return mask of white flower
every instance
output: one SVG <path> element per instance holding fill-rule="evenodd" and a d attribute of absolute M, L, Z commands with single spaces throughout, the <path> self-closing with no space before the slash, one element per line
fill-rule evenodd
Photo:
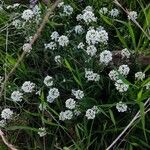
<path fill-rule="evenodd" d="M 62 56 L 58 55 L 57 56 L 56 55 L 54 59 L 56 63 L 61 64 L 61 57 Z"/>
<path fill-rule="evenodd" d="M 132 20 L 136 20 L 138 15 L 137 16 L 137 12 L 135 11 L 130 11 L 128 15 L 128 19 L 134 21 Z"/>
<path fill-rule="evenodd" d="M 55 42 L 51 42 L 47 44 L 44 44 L 46 50 L 47 49 L 52 49 L 52 50 L 56 49 L 57 46 Z"/>
<path fill-rule="evenodd" d="M 16 102 L 21 102 L 23 97 L 23 93 L 22 93 L 18 91 L 13 91 L 13 93 L 11 95 L 11 99 Z"/>
<path fill-rule="evenodd" d="M 129 86 L 129 85 L 124 83 L 124 82 L 120 79 L 116 81 L 115 84 L 117 90 L 122 93 L 122 92 L 126 92 L 128 90 Z"/>
<path fill-rule="evenodd" d="M 53 31 L 55 32 L 52 32 L 51 37 L 52 40 L 57 41 L 59 37 L 59 33 L 57 31 Z"/>
<path fill-rule="evenodd" d="M 87 32 L 86 37 L 86 41 L 90 46 L 92 44 L 93 45 L 98 43 L 99 41 L 99 32 L 93 29 L 91 29 Z"/>
<path fill-rule="evenodd" d="M 94 45 L 90 45 L 89 47 L 88 45 L 86 52 L 89 56 L 94 57 L 92 56 L 96 55 L 97 50 L 95 46 Z"/>
<path fill-rule="evenodd" d="M 44 84 L 47 86 L 52 86 L 53 84 L 53 78 L 51 76 L 47 75 L 44 80 Z"/>
<path fill-rule="evenodd" d="M 59 116 L 59 120 L 64 121 L 65 119 L 64 112 L 62 112 L 64 111 L 60 112 Z"/>
<path fill-rule="evenodd" d="M 75 30 L 74 28 L 76 34 L 81 34 L 83 31 L 83 27 L 80 25 L 75 26 Z"/>
<path fill-rule="evenodd" d="M 87 32 L 86 37 L 86 41 L 89 45 L 92 44 L 93 45 L 98 43 L 99 42 L 105 44 L 107 44 L 108 38 L 108 33 L 104 30 L 99 30 L 99 31 L 92 29 L 91 29 Z"/>
<path fill-rule="evenodd" d="M 65 111 L 60 113 L 59 118 L 59 120 L 65 121 L 63 120 L 68 120 L 72 119 L 73 115 L 73 112 L 69 110 L 67 110 Z"/>
<path fill-rule="evenodd" d="M 64 4 L 64 2 L 60 2 L 57 7 L 59 8 L 63 6 Z"/>
<path fill-rule="evenodd" d="M 86 6 L 86 8 L 82 11 L 83 13 L 87 11 L 89 11 L 93 12 L 93 8 L 90 6 Z"/>
<path fill-rule="evenodd" d="M 99 11 L 100 13 L 104 15 L 107 14 L 108 10 L 106 7 L 102 7 Z"/>
<path fill-rule="evenodd" d="M 145 73 L 141 72 L 137 72 L 136 74 L 135 72 L 135 79 L 139 80 L 143 80 L 145 77 Z"/>
<path fill-rule="evenodd" d="M 99 33 L 99 40 L 98 40 L 100 43 L 107 44 L 108 40 L 108 33 L 104 30 L 103 29 L 98 31 Z"/>
<path fill-rule="evenodd" d="M 22 26 L 21 25 L 21 21 L 18 19 L 17 19 L 12 22 L 13 27 L 14 25 L 16 29 L 20 29 Z"/>
<path fill-rule="evenodd" d="M 78 14 L 76 17 L 77 21 L 81 21 L 83 19 L 83 15 L 82 14 Z"/>
<path fill-rule="evenodd" d="M 67 99 L 65 103 L 66 107 L 70 109 L 74 109 L 76 105 L 76 101 L 74 99 L 70 98 L 68 99 Z"/>
<path fill-rule="evenodd" d="M 22 86 L 21 88 L 25 93 L 29 93 L 33 92 L 33 91 L 35 87 L 35 83 L 33 83 L 29 81 L 25 81 Z"/>
<path fill-rule="evenodd" d="M 110 16 L 116 18 L 114 17 L 118 17 L 119 13 L 118 9 L 115 8 L 113 9 L 109 12 Z"/>
<path fill-rule="evenodd" d="M 85 79 L 86 77 L 88 81 L 99 81 L 100 77 L 100 75 L 96 73 L 95 73 L 90 69 L 85 69 Z"/>
<path fill-rule="evenodd" d="M 74 115 L 79 116 L 81 113 L 82 112 L 76 109 L 74 111 Z"/>
<path fill-rule="evenodd" d="M 62 37 L 61 35 L 58 39 L 59 45 L 65 47 L 63 46 L 67 46 L 69 44 L 69 40 L 67 36 L 62 35 Z"/>
<path fill-rule="evenodd" d="M 40 103 L 39 108 L 41 111 L 46 110 L 46 103 L 44 102 L 45 103 Z"/>
<path fill-rule="evenodd" d="M 84 92 L 80 90 L 72 90 L 72 94 L 77 98 L 75 99 L 82 99 L 84 96 Z"/>
<path fill-rule="evenodd" d="M 35 5 L 32 9 L 34 15 L 40 16 L 39 15 L 41 14 L 41 10 L 39 6 L 37 5 Z"/>
<path fill-rule="evenodd" d="M 49 103 L 53 103 L 55 99 L 56 98 L 54 98 L 50 95 L 47 96 L 47 100 Z"/>
<path fill-rule="evenodd" d="M 146 90 L 149 90 L 150 88 L 150 82 L 145 84 Z"/>
<path fill-rule="evenodd" d="M 122 58 L 126 58 L 124 57 L 129 58 L 130 58 L 130 54 L 131 55 L 128 49 L 126 48 L 121 51 Z"/>
<path fill-rule="evenodd" d="M 48 96 L 52 98 L 53 99 L 54 99 L 58 98 L 60 94 L 57 88 L 51 88 L 49 91 L 49 95 Z"/>
<path fill-rule="evenodd" d="M 112 61 L 112 53 L 110 51 L 106 50 L 104 50 L 104 51 L 100 53 L 100 63 L 102 63 L 106 65 L 111 61 Z"/>
<path fill-rule="evenodd" d="M 97 19 L 92 11 L 85 11 L 82 17 L 83 17 L 83 20 L 88 24 L 92 22 L 96 22 L 97 20 Z"/>
<path fill-rule="evenodd" d="M 64 4 L 63 9 L 64 14 L 70 16 L 73 12 L 73 8 L 69 5 L 65 5 Z"/>
<path fill-rule="evenodd" d="M 33 49 L 32 48 L 30 43 L 25 43 L 23 46 L 23 51 L 27 52 L 25 53 L 31 53 L 29 52 Z"/>
<path fill-rule="evenodd" d="M 39 128 L 39 129 L 38 133 L 40 137 L 42 137 L 46 135 L 47 133 L 46 134 L 46 130 L 43 126 L 43 128 Z"/>
<path fill-rule="evenodd" d="M 125 76 L 129 74 L 130 68 L 129 69 L 128 65 L 122 65 L 120 66 L 119 67 L 118 72 L 123 75 Z"/>
<path fill-rule="evenodd" d="M 100 111 L 98 107 L 97 106 L 93 106 L 91 109 L 96 112 L 94 113 L 96 114 L 100 112 Z"/>
<path fill-rule="evenodd" d="M 96 114 L 94 110 L 90 109 L 89 108 L 86 112 L 86 115 L 84 115 L 88 118 L 86 119 L 94 119 L 95 118 L 95 114 Z"/>
<path fill-rule="evenodd" d="M 84 46 L 83 42 L 80 42 L 77 47 L 79 49 L 83 49 L 85 45 Z"/>
<path fill-rule="evenodd" d="M 7 120 L 4 119 L 0 120 L 0 129 L 2 126 L 2 128 L 6 126 L 6 121 Z"/>
<path fill-rule="evenodd" d="M 110 79 L 114 81 L 118 80 L 118 75 L 119 75 L 117 71 L 113 70 L 112 69 L 109 73 L 109 75 Z"/>
<path fill-rule="evenodd" d="M 2 110 L 1 114 L 1 118 L 6 119 L 11 119 L 13 115 L 13 111 L 8 108 L 4 108 L 6 109 Z"/>
<path fill-rule="evenodd" d="M 127 111 L 127 105 L 121 101 L 120 102 L 116 104 L 116 108 L 118 111 L 119 112 L 123 112 Z"/>
<path fill-rule="evenodd" d="M 25 19 L 23 20 L 28 21 L 33 18 L 34 14 L 32 10 L 28 9 L 26 10 L 24 10 L 22 14 L 22 19 Z"/>

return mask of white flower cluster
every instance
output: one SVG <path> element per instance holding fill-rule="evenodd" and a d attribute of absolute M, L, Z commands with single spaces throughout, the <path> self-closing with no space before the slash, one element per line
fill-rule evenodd
<path fill-rule="evenodd" d="M 31 20 L 34 16 L 34 14 L 32 10 L 28 9 L 26 10 L 24 10 L 22 14 L 22 19 L 24 19 L 26 21 L 30 21 L 30 18 Z"/>
<path fill-rule="evenodd" d="M 57 46 L 55 42 L 51 42 L 47 44 L 45 44 L 44 43 L 45 49 L 49 49 L 53 50 L 56 49 Z"/>
<path fill-rule="evenodd" d="M 99 11 L 100 13 L 104 15 L 108 13 L 108 9 L 106 7 L 102 7 Z"/>
<path fill-rule="evenodd" d="M 136 11 L 130 11 L 128 15 L 128 19 L 134 21 L 132 20 L 136 20 L 138 16 Z"/>
<path fill-rule="evenodd" d="M 82 26 L 80 25 L 76 25 L 74 29 L 76 34 L 81 34 L 84 30 Z"/>
<path fill-rule="evenodd" d="M 90 69 L 85 69 L 85 79 L 86 77 L 88 81 L 99 81 L 100 77 L 100 75 L 96 73 L 95 73 Z"/>
<path fill-rule="evenodd" d="M 116 104 L 116 108 L 118 111 L 119 112 L 126 112 L 127 110 L 127 105 L 121 101 L 120 102 Z"/>
<path fill-rule="evenodd" d="M 52 40 L 57 41 L 59 37 L 59 33 L 57 31 L 53 31 L 55 32 L 52 32 L 51 36 L 50 36 Z"/>
<path fill-rule="evenodd" d="M 80 42 L 77 47 L 79 49 L 84 49 L 84 48 L 85 44 L 84 46 L 83 42 Z"/>
<path fill-rule="evenodd" d="M 86 37 L 86 41 L 90 46 L 91 44 L 94 45 L 98 43 L 107 44 L 108 40 L 108 33 L 104 30 L 96 31 L 98 30 L 91 29 L 87 32 Z"/>
<path fill-rule="evenodd" d="M 120 79 L 116 81 L 115 84 L 117 90 L 122 93 L 122 92 L 126 92 L 128 90 L 129 86 L 129 85 L 125 83 Z"/>
<path fill-rule="evenodd" d="M 35 87 L 35 83 L 33 83 L 30 81 L 25 81 L 22 86 L 21 88 L 25 93 L 29 93 L 33 92 Z"/>
<path fill-rule="evenodd" d="M 76 17 L 77 22 L 78 21 L 81 21 L 83 19 L 83 15 L 82 14 L 78 14 Z"/>
<path fill-rule="evenodd" d="M 59 37 L 58 40 L 59 45 L 63 47 L 68 45 L 69 44 L 69 40 L 67 36 L 62 35 L 62 36 Z"/>
<path fill-rule="evenodd" d="M 32 10 L 34 15 L 35 15 L 35 19 L 38 24 L 41 19 L 41 10 L 39 6 L 37 5 L 35 5 Z"/>
<path fill-rule="evenodd" d="M 119 67 L 118 72 L 122 75 L 127 76 L 129 74 L 130 68 L 129 69 L 128 65 L 122 65 L 120 66 Z"/>
<path fill-rule="evenodd" d="M 91 109 L 89 109 L 86 111 L 86 115 L 84 115 L 88 118 L 86 119 L 94 119 L 95 117 L 95 111 Z"/>
<path fill-rule="evenodd" d="M 51 103 L 57 98 L 61 95 L 60 94 L 57 88 L 51 88 L 49 91 L 49 93 L 47 97 L 47 101 L 50 103 Z"/>
<path fill-rule="evenodd" d="M 93 45 L 89 45 L 86 50 L 86 52 L 89 56 L 93 57 L 95 54 L 96 56 L 97 48 Z"/>
<path fill-rule="evenodd" d="M 50 86 L 54 85 L 53 84 L 53 78 L 51 76 L 47 75 L 44 79 L 44 84 L 49 87 Z"/>
<path fill-rule="evenodd" d="M 12 23 L 13 26 L 17 29 L 21 29 L 22 25 L 21 21 L 19 19 L 15 19 Z"/>
<path fill-rule="evenodd" d="M 119 79 L 119 76 L 118 78 L 119 74 L 117 71 L 113 70 L 112 69 L 109 73 L 109 76 L 111 80 L 115 81 Z"/>
<path fill-rule="evenodd" d="M 72 119 L 73 115 L 73 112 L 71 110 L 68 110 L 60 112 L 59 116 L 59 120 L 63 121 Z"/>
<path fill-rule="evenodd" d="M 76 98 L 77 99 L 79 100 L 83 98 L 84 96 L 84 92 L 80 90 L 72 90 L 72 96 L 73 94 Z"/>
<path fill-rule="evenodd" d="M 100 53 L 100 63 L 107 65 L 111 60 L 112 62 L 112 53 L 110 51 L 106 50 L 104 50 L 104 51 Z"/>
<path fill-rule="evenodd" d="M 84 14 L 78 14 L 76 18 L 78 22 L 79 21 L 84 20 L 86 24 L 88 24 L 92 22 L 96 22 L 97 20 L 97 19 L 94 14 L 93 11 L 92 7 L 91 6 L 87 6 L 82 12 Z"/>
<path fill-rule="evenodd" d="M 29 52 L 33 49 L 32 48 L 30 43 L 25 43 L 23 46 L 23 51 L 27 52 L 25 53 L 31 53 Z"/>
<path fill-rule="evenodd" d="M 63 5 L 63 11 L 66 16 L 70 16 L 73 12 L 73 7 L 72 7 L 69 5 Z"/>
<path fill-rule="evenodd" d="M 76 106 L 76 101 L 74 99 L 70 98 L 68 99 L 67 99 L 65 103 L 66 107 L 70 109 L 74 109 Z"/>
<path fill-rule="evenodd" d="M 135 79 L 139 80 L 143 80 L 145 77 L 145 73 L 141 72 L 137 72 L 136 74 L 135 72 Z"/>
<path fill-rule="evenodd" d="M 42 137 L 46 135 L 47 133 L 45 128 L 43 127 L 44 128 L 39 128 L 39 129 L 38 133 L 40 137 Z"/>
<path fill-rule="evenodd" d="M 22 93 L 19 91 L 13 91 L 11 95 L 11 99 L 15 102 L 21 102 L 23 97 L 23 93 Z"/>
<path fill-rule="evenodd" d="M 109 15 L 114 18 L 119 16 L 119 12 L 118 9 L 115 8 L 113 9 L 110 11 L 109 10 Z"/>
<path fill-rule="evenodd" d="M 122 58 L 128 58 L 126 59 L 130 58 L 130 54 L 131 55 L 128 49 L 126 48 L 122 50 L 121 53 Z"/>
<path fill-rule="evenodd" d="M 8 108 L 4 108 L 6 109 L 2 110 L 1 114 L 1 118 L 6 119 L 4 120 L 9 119 L 7 120 L 12 119 L 14 113 L 13 112 L 13 111 Z"/>

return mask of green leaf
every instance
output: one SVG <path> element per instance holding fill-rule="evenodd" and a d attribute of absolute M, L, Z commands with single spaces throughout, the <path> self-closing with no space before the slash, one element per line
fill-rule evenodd
<path fill-rule="evenodd" d="M 147 140 L 147 138 L 145 128 L 145 113 L 144 109 L 145 111 L 144 103 L 142 102 L 139 103 L 140 108 L 140 112 L 141 116 L 142 126 L 145 138 L 146 142 Z"/>
<path fill-rule="evenodd" d="M 68 68 L 71 73 L 73 70 L 73 69 L 70 64 L 67 60 L 68 59 L 64 59 L 66 67 Z"/>
<path fill-rule="evenodd" d="M 116 125 L 116 121 L 115 120 L 114 115 L 111 109 L 109 109 L 109 113 L 112 121 L 114 125 Z"/>
<path fill-rule="evenodd" d="M 143 91 L 143 87 L 138 93 L 137 96 L 137 102 L 140 102 L 142 98 Z"/>

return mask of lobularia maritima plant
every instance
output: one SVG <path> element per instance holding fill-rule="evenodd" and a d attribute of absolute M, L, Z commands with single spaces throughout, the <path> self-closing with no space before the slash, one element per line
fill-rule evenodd
<path fill-rule="evenodd" d="M 41 36 L 32 47 L 30 43 L 36 30 L 40 24 L 48 6 L 39 3 L 32 8 L 19 4 L 9 5 L 4 5 L 0 11 L 4 11 L 8 13 L 12 12 L 12 17 L 10 17 L 8 30 L 10 30 L 10 34 L 18 34 L 16 41 L 12 39 L 14 43 L 13 47 L 17 50 L 8 52 L 10 61 L 8 61 L 8 71 L 12 67 L 11 60 L 16 62 L 16 57 L 21 51 L 25 51 L 27 55 L 12 77 L 10 81 L 6 86 L 6 92 L 5 102 L 1 102 L 1 113 L 0 128 L 7 131 L 15 126 L 15 129 L 21 129 L 26 131 L 25 136 L 29 136 L 29 130 L 40 137 L 44 137 L 44 145 L 48 147 L 49 145 L 47 141 L 51 141 L 52 149 L 67 146 L 71 149 L 105 149 L 112 141 L 117 133 L 125 127 L 138 110 L 139 106 L 143 115 L 144 113 L 143 101 L 149 98 L 150 92 L 150 86 L 149 67 L 145 68 L 136 63 L 136 59 L 134 60 L 136 54 L 135 50 L 121 44 L 125 39 L 119 35 L 118 30 L 125 29 L 119 23 L 122 20 L 136 27 L 132 21 L 140 18 L 139 14 L 134 10 L 130 10 L 128 15 L 111 3 L 104 6 L 102 4 L 97 8 L 90 0 L 86 2 L 82 1 L 78 2 L 64 1 L 59 4 L 47 23 Z M 127 139 L 128 143 L 122 142 L 126 150 L 129 146 L 136 147 L 133 143 L 134 140 L 129 136 Z M 116 64 L 114 53 L 115 50 L 120 50 L 119 64 Z M 3 67 L 1 70 L 0 82 L 2 86 L 5 76 Z M 145 129 L 143 126 L 144 133 L 143 136 L 143 143 L 146 136 Z M 43 146 L 36 142 L 42 150 Z M 118 28 L 115 33 L 113 28 Z M 14 144 L 21 146 L 19 142 Z M 142 143 L 146 147 L 150 147 L 146 144 Z M 112 135 L 111 139 L 106 136 Z M 132 132 L 133 137 L 137 135 Z M 115 25 L 110 25 L 112 21 Z M 137 125 L 139 129 L 143 127 Z M 19 140 L 24 143 L 23 139 Z M 77 7 L 80 3 L 81 7 Z M 29 144 L 31 149 L 32 144 Z M 10 47 L 9 42 L 7 46 Z M 16 134 L 23 134 L 22 132 Z M 118 20 L 118 24 L 115 21 Z"/>

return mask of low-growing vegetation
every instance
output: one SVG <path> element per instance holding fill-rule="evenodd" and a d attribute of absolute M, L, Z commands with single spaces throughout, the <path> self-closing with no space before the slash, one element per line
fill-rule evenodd
<path fill-rule="evenodd" d="M 46 0 L 41 1 L 35 0 L 28 2 L 17 1 L 13 3 L 10 1 L 5 0 L 0 2 L 0 91 L 0 149 L 4 150 L 8 148 L 14 150 L 109 150 L 146 150 L 150 149 L 150 119 L 149 115 L 150 109 L 150 4 L 149 0 L 130 0 L 126 1 L 98 0 L 58 0 L 54 1 Z"/>

